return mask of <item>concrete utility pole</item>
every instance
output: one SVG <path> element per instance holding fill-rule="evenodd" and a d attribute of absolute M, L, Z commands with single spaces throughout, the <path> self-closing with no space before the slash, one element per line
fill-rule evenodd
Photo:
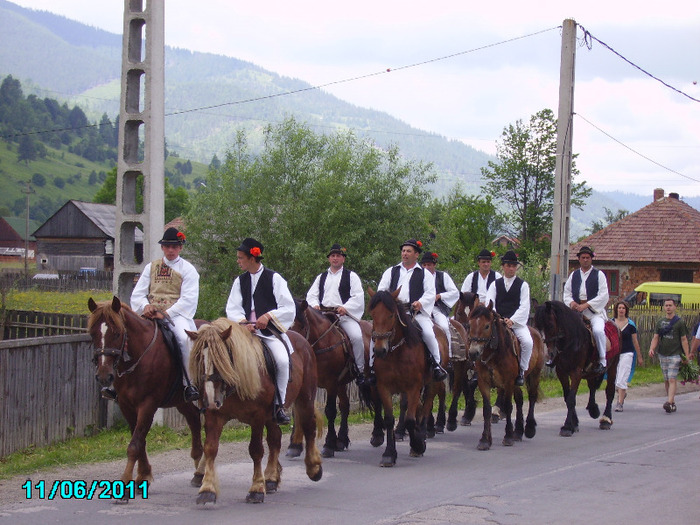
<path fill-rule="evenodd" d="M 164 1 L 124 0 L 124 20 L 122 62 L 122 83 L 120 105 L 119 135 L 117 175 L 115 244 L 113 291 L 120 299 L 128 302 L 134 283 L 134 278 L 142 269 L 143 261 L 137 261 L 135 231 L 138 226 L 144 230 L 143 255 L 145 261 L 155 260 L 161 254 L 157 242 L 161 237 L 164 225 Z M 143 211 L 137 213 L 137 179 L 141 174 L 144 180 Z"/>
<path fill-rule="evenodd" d="M 30 183 L 26 182 L 26 187 L 21 192 L 26 194 L 26 200 L 25 223 L 25 239 L 24 262 L 24 268 L 25 280 L 28 280 L 28 262 L 29 226 L 29 196 L 35 192 Z"/>
<path fill-rule="evenodd" d="M 576 32 L 576 21 L 567 18 L 563 23 L 560 74 L 559 103 L 557 125 L 557 139 L 555 177 L 555 186 L 551 253 L 550 266 L 551 270 L 550 287 L 550 300 L 562 300 L 564 284 L 567 278 L 568 270 L 571 193 L 573 110 L 575 70 Z"/>

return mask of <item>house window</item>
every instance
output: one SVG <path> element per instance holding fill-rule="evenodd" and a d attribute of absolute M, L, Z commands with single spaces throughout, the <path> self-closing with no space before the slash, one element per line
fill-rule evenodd
<path fill-rule="evenodd" d="M 608 286 L 609 296 L 615 296 L 619 294 L 619 270 L 601 270 L 605 275 L 607 280 Z"/>
<path fill-rule="evenodd" d="M 686 282 L 693 283 L 693 270 L 679 269 L 660 269 L 660 281 L 675 282 Z"/>

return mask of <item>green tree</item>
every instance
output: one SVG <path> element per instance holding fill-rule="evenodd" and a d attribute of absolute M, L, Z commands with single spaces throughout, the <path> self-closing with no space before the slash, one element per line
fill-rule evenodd
<path fill-rule="evenodd" d="M 594 221 L 591 226 L 589 230 L 591 234 L 595 233 L 601 230 L 609 225 L 622 219 L 628 215 L 630 211 L 626 210 L 620 209 L 614 214 L 611 210 L 604 206 L 605 217 L 601 219 Z"/>
<path fill-rule="evenodd" d="M 556 155 L 556 132 L 557 124 L 552 110 L 544 109 L 532 116 L 527 124 L 519 120 L 503 129 L 501 141 L 497 142 L 497 162 L 490 161 L 481 171 L 486 182 L 482 187 L 483 192 L 492 196 L 506 208 L 505 216 L 506 222 L 514 228 L 510 233 L 517 235 L 523 246 L 532 246 L 543 252 L 549 251 L 547 236 L 551 234 L 552 226 Z M 571 185 L 571 205 L 580 209 L 591 192 L 591 188 L 586 188 L 585 181 Z M 572 167 L 572 176 L 578 175 L 575 163 Z"/>
<path fill-rule="evenodd" d="M 19 141 L 17 162 L 24 162 L 26 166 L 31 161 L 36 160 L 37 156 L 37 150 L 34 141 L 31 136 L 27 135 L 22 135 Z"/>
<path fill-rule="evenodd" d="M 410 237 L 424 238 L 428 232 L 426 184 L 434 180 L 431 166 L 403 160 L 396 148 L 383 151 L 349 133 L 318 135 L 292 118 L 265 130 L 264 150 L 257 157 L 249 153 L 245 132 L 239 132 L 220 169 L 210 170 L 206 182 L 192 198 L 192 207 L 186 219 L 189 251 L 197 260 L 203 277 L 200 299 L 200 315 L 209 318 L 220 315 L 234 276 L 240 272 L 235 262 L 235 249 L 244 237 L 257 237 L 265 246 L 266 263 L 286 277 L 293 294 L 305 295 L 314 277 L 328 265 L 325 256 L 330 245 L 337 241 L 348 249 L 347 266 L 358 272 L 365 284 L 376 285 L 384 269 L 398 260 L 400 243 Z"/>
<path fill-rule="evenodd" d="M 40 173 L 34 173 L 31 180 L 34 185 L 38 187 L 42 187 L 46 184 L 46 180 L 45 176 Z"/>

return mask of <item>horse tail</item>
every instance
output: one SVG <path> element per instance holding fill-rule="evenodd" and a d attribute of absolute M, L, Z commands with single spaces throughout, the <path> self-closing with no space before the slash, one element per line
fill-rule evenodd
<path fill-rule="evenodd" d="M 318 440 L 322 439 L 324 432 L 324 417 L 321 411 L 317 405 L 314 409 L 315 412 L 317 432 L 316 433 L 316 439 Z"/>
<path fill-rule="evenodd" d="M 374 414 L 374 405 L 372 397 L 371 387 L 367 385 L 363 385 L 358 387 L 359 399 L 359 408 L 361 413 L 364 413 L 368 411 L 371 416 L 375 415 Z"/>

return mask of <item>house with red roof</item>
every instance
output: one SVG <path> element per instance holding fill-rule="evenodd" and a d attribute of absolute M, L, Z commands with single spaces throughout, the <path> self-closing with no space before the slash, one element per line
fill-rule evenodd
<path fill-rule="evenodd" d="M 640 284 L 647 281 L 700 282 L 700 211 L 682 201 L 677 193 L 670 193 L 666 197 L 663 189 L 655 189 L 652 203 L 570 246 L 569 255 L 570 272 L 579 267 L 576 255 L 581 246 L 590 246 L 595 253 L 594 265 L 606 274 L 611 299 L 624 298 Z"/>

